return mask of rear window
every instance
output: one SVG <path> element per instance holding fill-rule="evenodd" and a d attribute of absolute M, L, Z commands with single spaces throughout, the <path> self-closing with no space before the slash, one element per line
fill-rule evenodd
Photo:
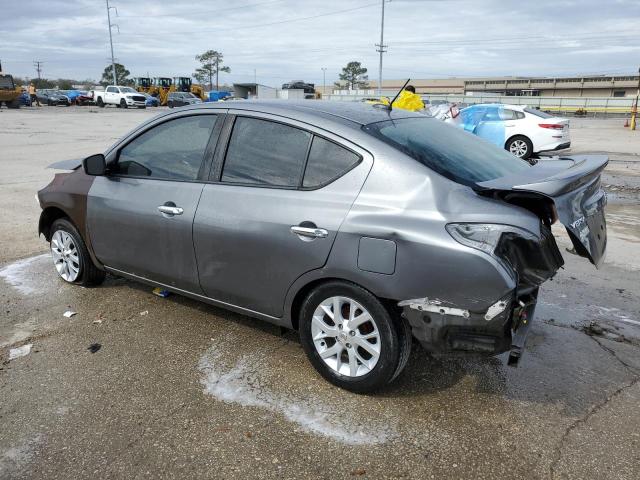
<path fill-rule="evenodd" d="M 524 111 L 530 114 L 532 114 L 541 118 L 545 118 L 546 119 L 550 118 L 554 118 L 554 115 L 552 115 L 543 111 L 535 109 L 527 108 L 525 108 Z"/>
<path fill-rule="evenodd" d="M 437 120 L 425 117 L 426 118 L 409 118 L 372 123 L 364 126 L 363 130 L 403 152 L 438 173 L 456 182 L 473 187 L 477 183 L 486 181 L 525 171 L 531 167 L 529 163 L 502 149 L 456 127 Z"/>

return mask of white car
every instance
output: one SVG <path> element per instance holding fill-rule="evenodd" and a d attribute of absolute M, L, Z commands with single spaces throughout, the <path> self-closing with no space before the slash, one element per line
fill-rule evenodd
<path fill-rule="evenodd" d="M 524 106 L 503 104 L 478 104 L 462 109 L 456 117 L 447 119 L 447 123 L 454 124 L 509 151 L 520 158 L 529 159 L 532 155 L 542 152 L 566 149 L 570 147 L 569 119 L 554 116 L 544 112 Z"/>
<path fill-rule="evenodd" d="M 146 98 L 143 94 L 128 86 L 118 86 L 110 85 L 106 87 L 105 91 L 94 91 L 94 100 L 99 107 L 103 107 L 109 104 L 124 108 L 132 107 L 145 108 L 146 104 Z"/>

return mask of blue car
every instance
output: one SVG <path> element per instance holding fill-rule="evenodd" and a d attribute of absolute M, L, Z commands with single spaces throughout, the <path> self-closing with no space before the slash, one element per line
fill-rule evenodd
<path fill-rule="evenodd" d="M 26 92 L 22 92 L 19 98 L 20 104 L 20 105 L 25 106 L 31 106 L 31 100 L 30 95 Z"/>
<path fill-rule="evenodd" d="M 158 98 L 153 96 L 146 93 L 141 93 L 146 97 L 145 106 L 150 107 L 158 107 L 160 103 L 159 99 Z"/>

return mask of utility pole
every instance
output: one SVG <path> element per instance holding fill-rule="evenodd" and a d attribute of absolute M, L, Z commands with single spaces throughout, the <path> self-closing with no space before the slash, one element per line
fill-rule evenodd
<path fill-rule="evenodd" d="M 38 80 L 41 80 L 42 62 L 40 61 L 34 61 L 33 63 L 36 69 L 38 77 Z"/>
<path fill-rule="evenodd" d="M 257 72 L 255 68 L 254 69 L 254 83 L 257 84 Z"/>
<path fill-rule="evenodd" d="M 640 97 L 640 69 L 639 67 L 638 74 L 639 72 L 637 94 L 635 100 L 634 105 L 632 109 L 632 114 L 630 128 L 632 130 L 636 130 L 636 124 L 638 105 Z"/>
<path fill-rule="evenodd" d="M 379 62 L 379 66 L 378 89 L 378 95 L 381 96 L 382 94 L 382 77 L 383 57 L 383 53 L 387 51 L 384 49 L 388 46 L 384 44 L 384 26 L 385 4 L 386 0 L 382 0 L 381 22 L 380 43 L 375 45 L 379 48 L 376 51 L 380 53 Z"/>
<path fill-rule="evenodd" d="M 321 69 L 323 72 L 323 91 L 322 96 L 326 95 L 326 72 L 327 68 L 326 67 L 322 67 Z"/>
<path fill-rule="evenodd" d="M 112 26 L 115 26 L 111 23 L 110 16 L 110 9 L 115 9 L 115 7 L 109 6 L 109 0 L 106 0 L 106 4 L 108 19 L 109 37 L 110 41 L 111 61 L 112 65 L 113 83 L 115 85 L 117 85 L 117 81 L 114 54 L 112 36 Z M 116 13 L 117 15 L 117 8 Z"/>

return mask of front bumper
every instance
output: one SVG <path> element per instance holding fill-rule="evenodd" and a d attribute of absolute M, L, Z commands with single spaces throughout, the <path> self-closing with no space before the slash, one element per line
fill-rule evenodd
<path fill-rule="evenodd" d="M 485 312 L 473 312 L 463 309 L 444 305 L 440 302 L 420 299 L 400 303 L 403 308 L 403 317 L 409 322 L 413 335 L 428 352 L 436 354 L 457 353 L 470 353 L 486 355 L 495 355 L 511 350 L 510 364 L 514 364 L 521 355 L 529 326 L 533 318 L 538 292 L 537 288 L 525 293 L 512 293 L 496 302 Z"/>
<path fill-rule="evenodd" d="M 137 101 L 130 99 L 125 99 L 127 105 L 130 106 L 138 106 L 138 107 L 142 106 L 142 107 L 146 106 L 146 101 Z"/>

